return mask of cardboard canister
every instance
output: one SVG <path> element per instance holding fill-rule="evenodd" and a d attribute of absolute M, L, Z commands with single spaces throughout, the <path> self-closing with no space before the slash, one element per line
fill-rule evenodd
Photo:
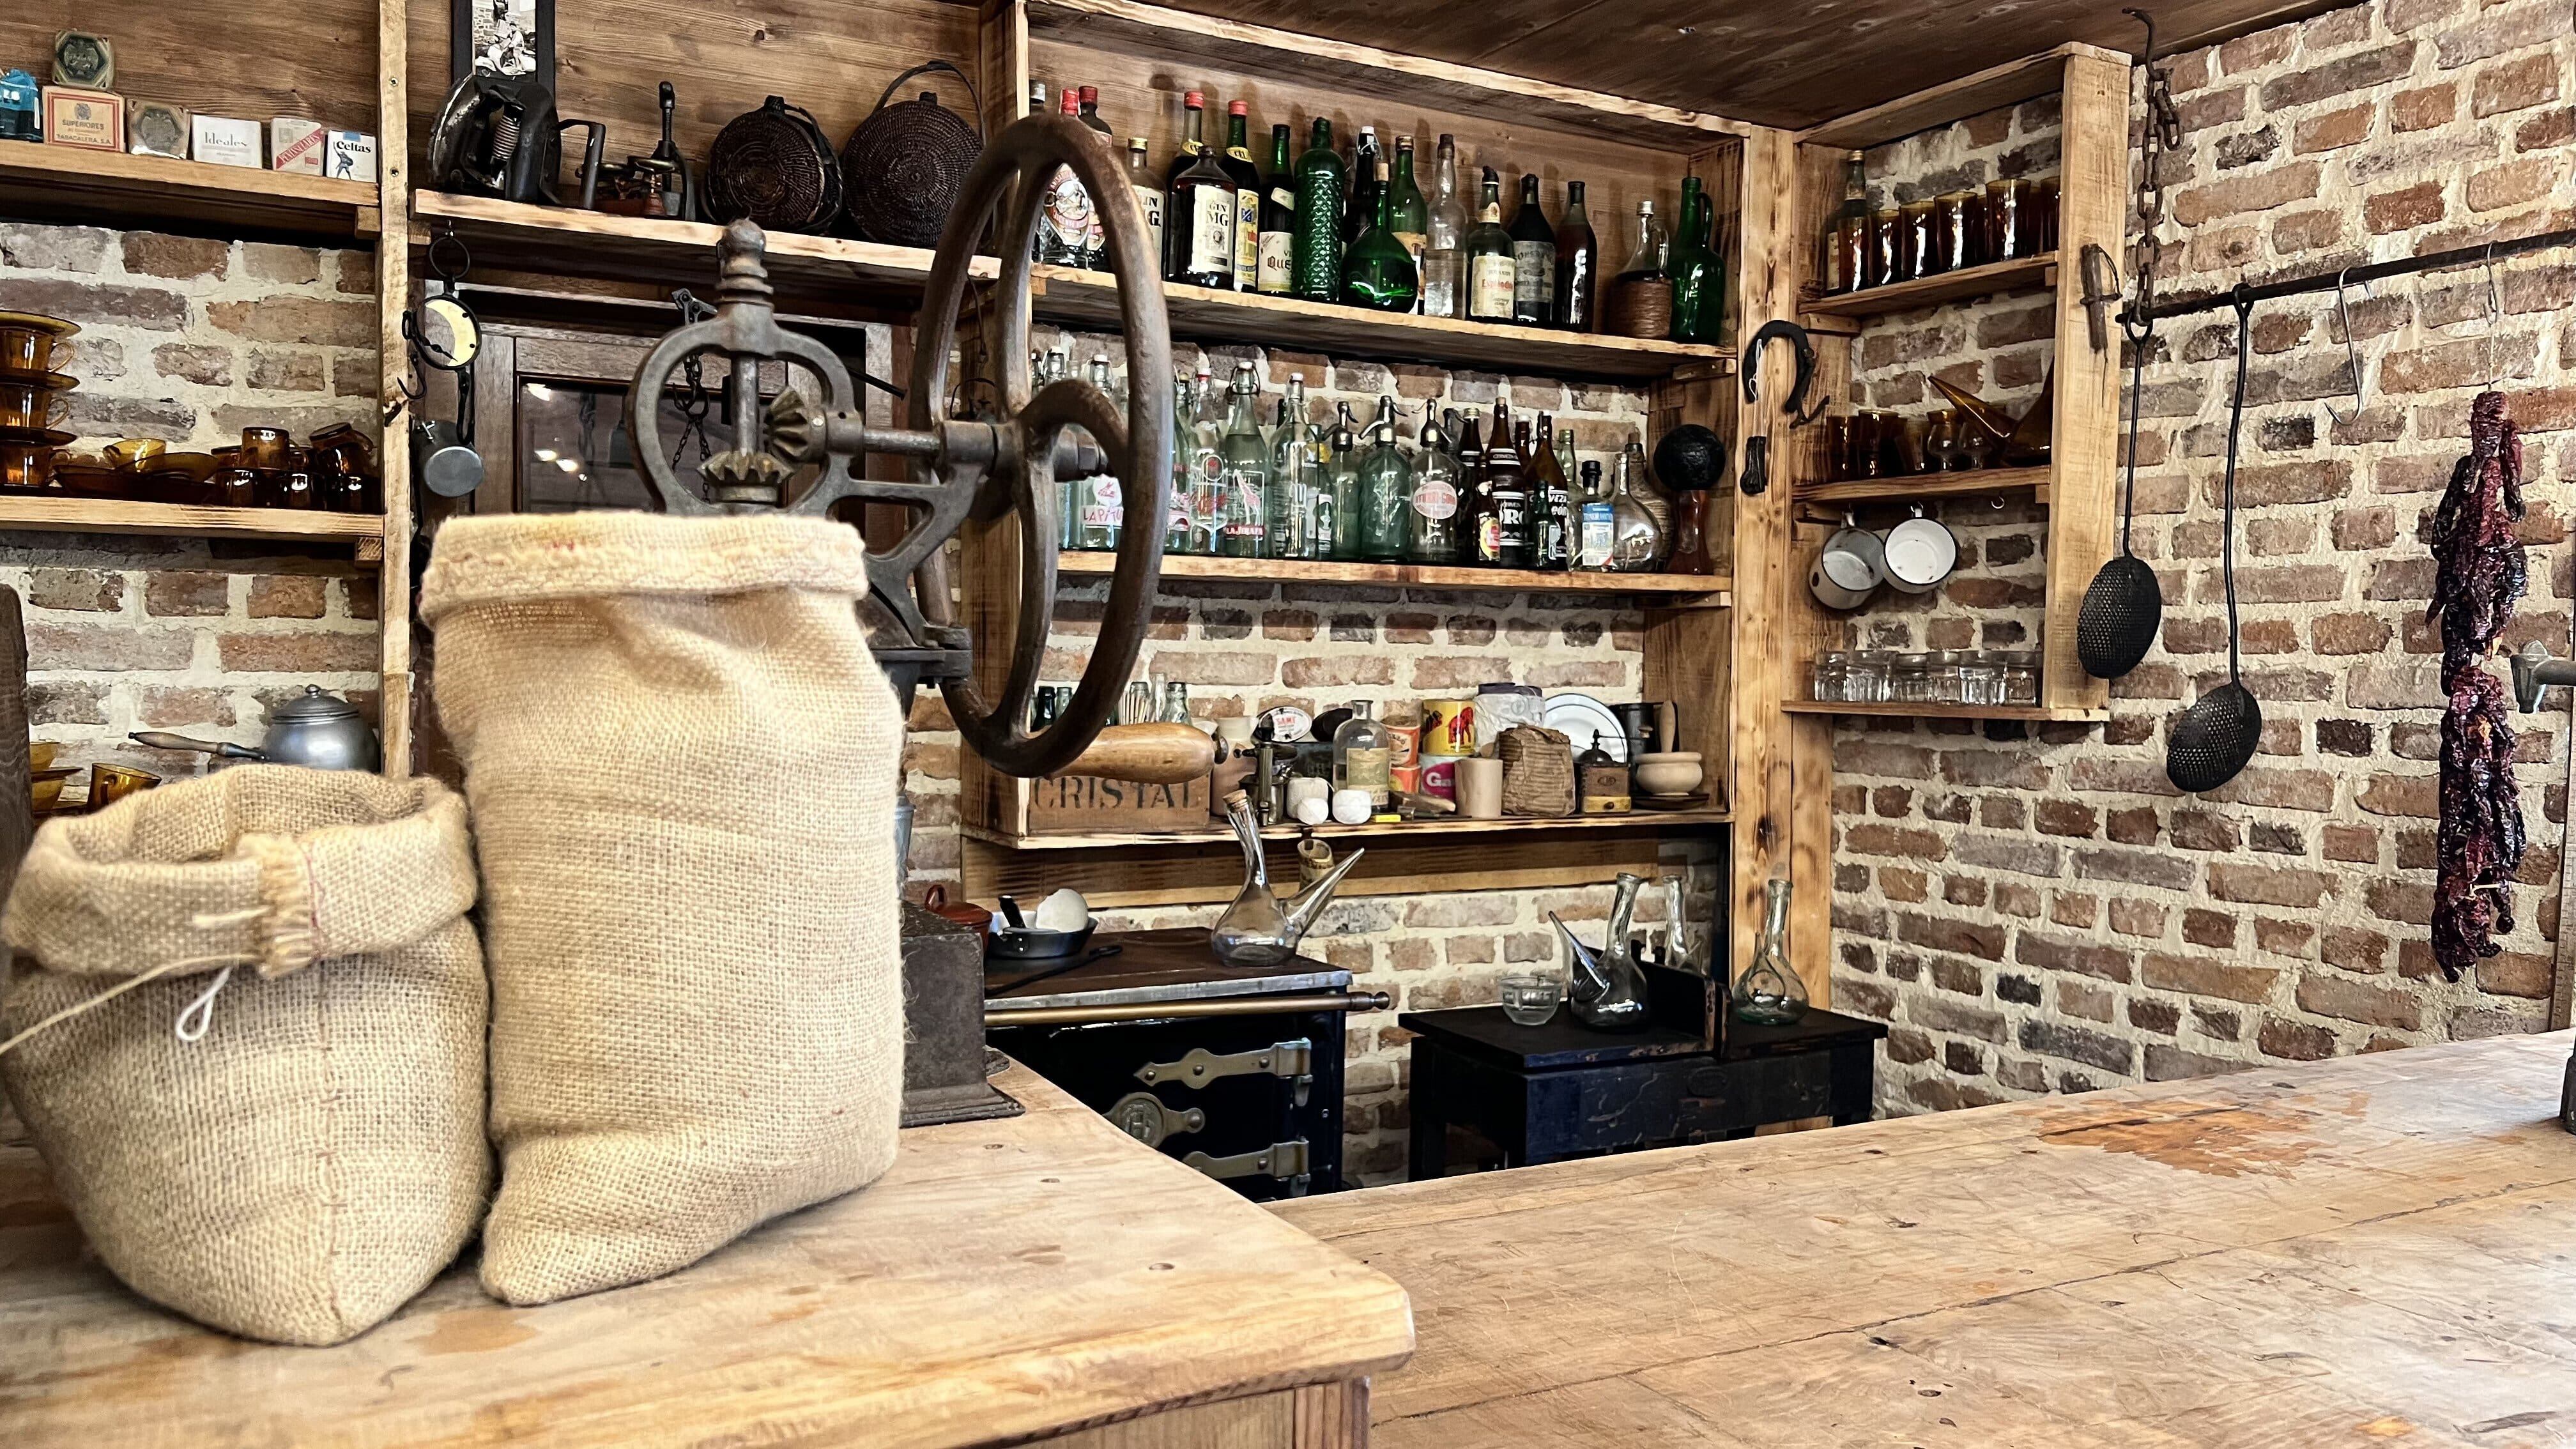
<path fill-rule="evenodd" d="M 1455 800 L 1454 768 L 1459 755 L 1425 755 L 1420 758 L 1419 769 L 1420 793 L 1444 799 Z"/>
<path fill-rule="evenodd" d="M 1424 701 L 1418 744 L 1419 754 L 1427 761 L 1433 757 L 1469 755 L 1476 751 L 1473 725 L 1474 707 L 1471 701 L 1455 699 L 1431 699 Z"/>

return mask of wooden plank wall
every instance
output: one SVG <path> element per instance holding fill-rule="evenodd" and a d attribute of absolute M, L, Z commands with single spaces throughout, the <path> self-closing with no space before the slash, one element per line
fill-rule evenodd
<path fill-rule="evenodd" d="M 376 77 L 378 6 L 371 0 L 304 0 L 294 5 L 96 4 L 73 0 L 14 0 L 0 9 L 0 69 L 22 67 L 42 81 L 50 79 L 52 38 L 63 29 L 82 29 L 105 36 L 115 49 L 116 79 L 112 89 L 130 99 L 173 103 L 218 116 L 265 121 L 280 115 L 310 118 L 337 128 L 377 132 Z"/>

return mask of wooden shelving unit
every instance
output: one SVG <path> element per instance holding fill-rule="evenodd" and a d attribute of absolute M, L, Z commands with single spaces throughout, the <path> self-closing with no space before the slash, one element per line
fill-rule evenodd
<path fill-rule="evenodd" d="M 2049 254 L 1986 264 L 1908 281 L 1874 287 L 1851 293 L 1817 297 L 1801 302 L 1801 311 L 1813 316 L 1859 318 L 1923 309 L 1946 303 L 2015 291 L 2055 286 L 2058 272 L 2058 255 Z"/>
<path fill-rule="evenodd" d="M 169 536 L 191 536 L 293 543 L 333 542 L 355 545 L 360 562 L 375 562 L 381 558 L 386 525 L 383 516 L 319 511 L 191 506 L 131 500 L 0 494 L 0 529 Z"/>
<path fill-rule="evenodd" d="M 1456 818 L 1356 825 L 1274 826 L 1261 831 L 1265 841 L 1293 841 L 1308 832 L 1327 841 L 1432 840 L 1461 836 L 1518 835 L 1561 832 L 1668 831 L 1724 825 L 1733 819 L 1726 810 L 1706 808 L 1682 810 L 1637 810 L 1625 813 L 1563 817 Z M 966 827 L 971 837 L 1015 851 L 1081 850 L 1230 843 L 1235 839 L 1230 829 L 1214 823 L 1206 829 L 1119 833 L 1035 833 L 1015 836 L 981 827 Z"/>
<path fill-rule="evenodd" d="M 1839 505 L 1962 497 L 1979 497 L 2031 490 L 2045 503 L 2052 470 L 2043 466 L 1799 484 L 1793 486 L 1793 496 L 1801 502 L 1822 505 Z"/>
<path fill-rule="evenodd" d="M 1673 603 L 1720 607 L 1731 602 L 1732 579 L 1715 576 L 1643 573 L 1639 574 L 1563 573 L 1382 563 L 1246 559 L 1167 554 L 1161 562 L 1164 578 L 1283 584 L 1385 586 L 1456 591 L 1566 595 L 1642 595 Z M 1059 575 L 1079 578 L 1106 577 L 1115 573 L 1116 554 L 1081 551 L 1059 554 Z"/>
<path fill-rule="evenodd" d="M 377 184 L 139 155 L 119 154 L 34 143 L 0 142 L 0 207 L 6 214 L 109 223 L 142 228 L 178 223 L 219 229 L 229 234 L 343 242 L 374 235 L 381 227 Z"/>
<path fill-rule="evenodd" d="M 2054 708 L 2045 706 L 1835 702 L 1795 699 L 1784 702 L 1782 708 L 1790 714 L 1921 719 L 2000 720 L 2043 722 L 2102 722 L 2110 717 L 2107 708 Z"/>

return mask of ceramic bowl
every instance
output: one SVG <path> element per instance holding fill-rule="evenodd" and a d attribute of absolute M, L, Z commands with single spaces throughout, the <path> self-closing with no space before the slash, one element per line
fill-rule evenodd
<path fill-rule="evenodd" d="M 1636 789 L 1643 794 L 1659 796 L 1676 796 L 1687 795 L 1697 790 L 1704 780 L 1704 768 L 1701 754 L 1697 752 L 1659 752 L 1642 754 L 1634 765 L 1633 778 Z"/>

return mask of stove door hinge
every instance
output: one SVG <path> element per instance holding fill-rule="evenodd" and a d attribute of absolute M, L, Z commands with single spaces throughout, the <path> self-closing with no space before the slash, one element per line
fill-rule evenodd
<path fill-rule="evenodd" d="M 1177 1111 L 1163 1104 L 1151 1092 L 1131 1092 L 1114 1104 L 1105 1114 L 1112 1123 L 1148 1146 L 1160 1147 L 1169 1136 L 1200 1132 L 1205 1126 L 1205 1115 L 1198 1107 Z"/>
<path fill-rule="evenodd" d="M 1149 1085 L 1171 1084 L 1195 1090 L 1221 1078 L 1267 1074 L 1292 1082 L 1295 1104 L 1301 1108 L 1307 1104 L 1312 1082 L 1312 1042 L 1301 1037 L 1270 1046 L 1221 1056 L 1196 1047 L 1177 1062 L 1148 1064 L 1136 1070 L 1135 1077 Z"/>
<path fill-rule="evenodd" d="M 1183 1163 L 1213 1178 L 1220 1179 L 1266 1176 L 1288 1183 L 1291 1195 L 1303 1196 L 1309 1183 L 1309 1144 L 1304 1138 L 1274 1144 L 1266 1150 L 1218 1158 L 1201 1151 L 1190 1152 L 1181 1159 Z"/>

